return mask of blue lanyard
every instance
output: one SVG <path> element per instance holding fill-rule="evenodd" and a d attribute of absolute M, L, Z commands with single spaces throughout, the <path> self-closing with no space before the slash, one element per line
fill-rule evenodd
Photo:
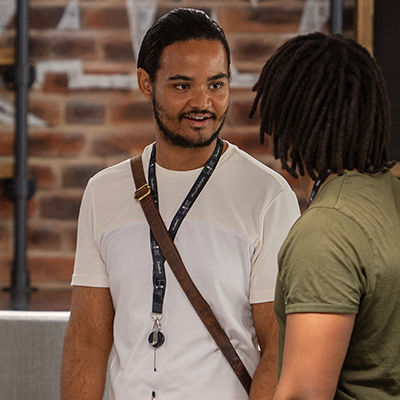
<path fill-rule="evenodd" d="M 218 138 L 215 148 L 189 192 L 179 208 L 170 224 L 169 232 L 173 241 L 181 224 L 192 206 L 214 171 L 221 156 L 223 147 L 223 141 Z M 165 264 L 165 258 L 150 230 L 150 238 L 153 263 L 153 294 L 152 313 L 158 314 L 162 315 L 164 298 L 166 286 L 166 280 L 164 264 Z M 154 200 L 158 207 L 158 191 L 155 167 L 156 147 L 154 144 L 152 151 L 149 164 L 149 183 Z"/>
<path fill-rule="evenodd" d="M 309 201 L 308 206 L 310 206 L 315 197 L 319 190 L 321 186 L 332 172 L 332 171 L 333 170 L 329 169 L 323 174 L 321 174 L 315 182 L 313 186 L 312 192 Z"/>

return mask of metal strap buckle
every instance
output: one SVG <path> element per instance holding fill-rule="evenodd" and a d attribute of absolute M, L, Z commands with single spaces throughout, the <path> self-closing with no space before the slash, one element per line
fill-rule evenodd
<path fill-rule="evenodd" d="M 142 200 L 151 193 L 151 187 L 147 184 L 145 184 L 135 191 L 135 199 L 139 202 Z"/>

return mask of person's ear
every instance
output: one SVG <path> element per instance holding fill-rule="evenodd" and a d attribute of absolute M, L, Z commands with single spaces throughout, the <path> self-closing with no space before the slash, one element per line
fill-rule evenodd
<path fill-rule="evenodd" d="M 153 89 L 152 85 L 152 81 L 149 75 L 143 68 L 139 68 L 137 71 L 137 77 L 138 85 L 139 89 L 144 96 L 151 101 L 152 97 Z"/>

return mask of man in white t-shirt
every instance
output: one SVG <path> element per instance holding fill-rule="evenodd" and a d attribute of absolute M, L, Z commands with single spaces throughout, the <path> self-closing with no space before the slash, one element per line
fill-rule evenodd
<path fill-rule="evenodd" d="M 218 138 L 229 106 L 230 52 L 223 30 L 203 12 L 191 9 L 177 9 L 160 18 L 149 30 L 143 40 L 138 59 L 138 85 L 143 95 L 151 101 L 156 124 L 156 143 L 145 148 L 142 157 L 144 170 L 164 221 L 174 235 L 174 240 L 189 274 L 216 316 L 253 379 L 250 399 L 272 398 L 276 384 L 276 360 L 277 330 L 272 305 L 277 269 L 277 252 L 299 212 L 296 196 L 283 178 L 233 145 Z M 247 393 L 191 305 L 159 252 L 139 203 L 134 200 L 135 187 L 128 159 L 99 173 L 90 180 L 83 197 L 79 219 L 76 258 L 72 281 L 73 289 L 71 316 L 65 338 L 62 373 L 62 400 L 102 399 L 109 356 L 113 346 L 110 367 L 110 400 L 149 399 L 176 400 L 247 399 Z M 179 209 L 186 215 L 182 223 L 174 217 Z M 181 205 L 188 194 L 199 197 Z M 156 327 L 159 332 L 156 341 L 153 331 Z"/>

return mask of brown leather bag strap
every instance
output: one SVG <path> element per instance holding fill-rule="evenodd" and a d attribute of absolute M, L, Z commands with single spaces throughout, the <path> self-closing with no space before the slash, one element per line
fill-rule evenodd
<path fill-rule="evenodd" d="M 250 375 L 220 324 L 213 313 L 209 305 L 202 296 L 187 272 L 179 253 L 168 232 L 152 196 L 150 187 L 147 183 L 144 175 L 141 155 L 131 159 L 131 166 L 136 188 L 135 199 L 140 202 L 152 232 L 166 259 L 171 269 L 186 295 L 192 305 L 238 377 L 246 391 L 249 395 L 252 379 Z"/>

